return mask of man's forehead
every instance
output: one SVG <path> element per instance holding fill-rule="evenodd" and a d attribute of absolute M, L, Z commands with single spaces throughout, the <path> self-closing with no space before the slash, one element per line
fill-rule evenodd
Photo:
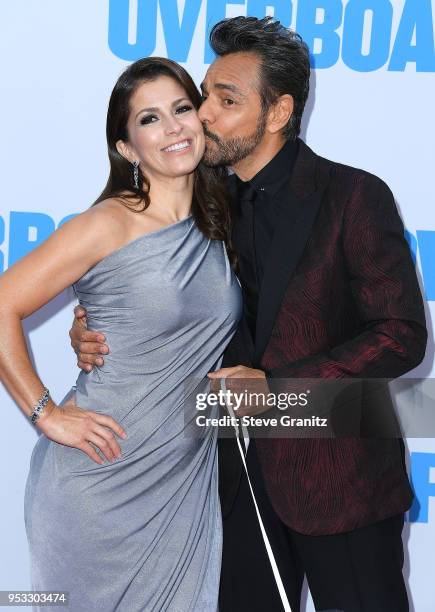
<path fill-rule="evenodd" d="M 232 84 L 243 90 L 256 86 L 258 79 L 259 61 L 256 55 L 252 53 L 243 53 L 234 53 L 219 57 L 211 64 L 207 71 L 204 79 L 204 83 L 207 87 L 211 87 L 216 83 L 225 83 Z"/>

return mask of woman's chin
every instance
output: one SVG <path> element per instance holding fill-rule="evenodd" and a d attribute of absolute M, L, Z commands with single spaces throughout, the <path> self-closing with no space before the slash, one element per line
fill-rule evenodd
<path fill-rule="evenodd" d="M 188 176 L 194 171 L 200 162 L 201 158 L 186 160 L 179 159 L 170 164 L 167 168 L 170 172 L 171 176 L 176 177 Z"/>

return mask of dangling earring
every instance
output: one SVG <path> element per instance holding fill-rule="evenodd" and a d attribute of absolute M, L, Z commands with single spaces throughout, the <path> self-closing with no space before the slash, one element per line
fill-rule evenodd
<path fill-rule="evenodd" d="M 137 190 L 139 187 L 139 168 L 138 170 L 139 165 L 139 161 L 137 160 L 136 159 L 133 163 L 133 172 L 134 186 Z"/>

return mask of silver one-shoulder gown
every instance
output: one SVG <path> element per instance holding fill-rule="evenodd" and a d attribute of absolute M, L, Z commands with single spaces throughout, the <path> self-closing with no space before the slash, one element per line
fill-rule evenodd
<path fill-rule="evenodd" d="M 25 522 L 31 561 L 32 588 L 36 590 L 68 590 L 72 612 L 215 612 L 217 608 L 222 535 L 217 476 L 217 430 L 195 427 L 195 396 L 210 389 L 206 373 L 220 367 L 222 353 L 234 333 L 241 311 L 240 284 L 231 270 L 223 243 L 205 238 L 191 216 L 167 227 L 142 236 L 108 255 L 87 272 L 74 286 L 80 303 L 87 308 L 89 328 L 104 331 L 110 350 L 104 365 L 87 374 L 82 371 L 77 378 L 76 404 L 83 408 L 110 415 L 126 429 L 128 439 L 118 438 L 123 457 L 100 466 L 80 450 L 56 443 L 42 434 L 33 450 L 25 494 Z"/>

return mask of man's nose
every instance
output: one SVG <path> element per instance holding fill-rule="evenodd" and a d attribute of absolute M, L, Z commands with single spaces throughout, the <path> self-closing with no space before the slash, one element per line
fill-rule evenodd
<path fill-rule="evenodd" d="M 213 112 L 211 103 L 209 102 L 209 98 L 202 101 L 202 103 L 198 111 L 198 117 L 202 123 L 213 123 L 215 119 L 214 113 Z"/>

